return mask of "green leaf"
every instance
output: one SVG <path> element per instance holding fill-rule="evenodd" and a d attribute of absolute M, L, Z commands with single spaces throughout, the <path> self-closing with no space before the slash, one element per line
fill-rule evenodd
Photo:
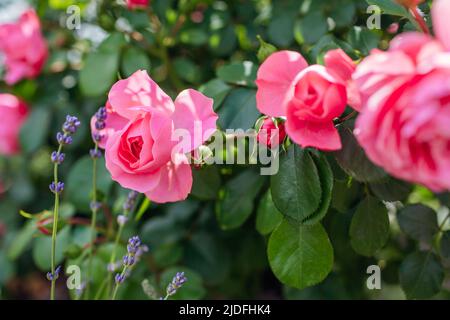
<path fill-rule="evenodd" d="M 334 154 L 338 163 L 345 172 L 357 180 L 363 182 L 368 182 L 379 181 L 388 176 L 387 175 L 384 170 L 374 165 L 367 157 L 364 151 L 357 141 L 350 129 L 346 127 L 340 127 L 340 133 L 343 147 L 340 151 L 334 152 Z"/>
<path fill-rule="evenodd" d="M 404 201 L 407 199 L 413 188 L 411 184 L 394 178 L 390 177 L 385 181 L 370 183 L 370 188 L 378 199 L 391 202 L 396 201 Z"/>
<path fill-rule="evenodd" d="M 193 170 L 193 184 L 191 192 L 192 195 L 202 200 L 212 200 L 217 198 L 221 185 L 221 177 L 217 166 L 208 166 L 203 168 Z"/>
<path fill-rule="evenodd" d="M 327 33 L 328 29 L 328 24 L 326 18 L 321 11 L 317 11 L 310 13 L 301 19 L 300 20 L 299 25 L 298 23 L 296 32 L 300 33 L 303 40 L 308 44 L 312 44 L 316 43 L 319 39 Z"/>
<path fill-rule="evenodd" d="M 381 38 L 380 34 L 374 30 L 370 30 L 366 28 L 358 26 L 354 26 L 348 34 L 347 39 L 350 44 L 353 48 L 356 48 L 360 51 L 362 55 L 369 55 L 370 51 L 378 47 Z"/>
<path fill-rule="evenodd" d="M 281 222 L 283 218 L 282 214 L 278 211 L 273 202 L 271 193 L 270 189 L 264 196 L 261 201 L 258 208 L 256 222 L 256 227 L 257 231 L 263 235 L 266 235 L 272 232 Z"/>
<path fill-rule="evenodd" d="M 412 238 L 419 241 L 424 241 L 430 243 L 439 230 L 436 212 L 431 208 L 421 204 L 411 205 L 407 206 L 398 212 L 397 218 L 401 229 Z"/>
<path fill-rule="evenodd" d="M 441 286 L 444 279 L 444 271 L 442 266 L 436 255 L 430 252 L 416 252 L 406 257 L 400 267 L 399 273 L 400 279 L 400 283 L 408 299 L 423 299 L 430 298 L 436 294 L 441 290 Z"/>
<path fill-rule="evenodd" d="M 25 223 L 25 224 L 15 237 L 13 241 L 8 249 L 7 255 L 9 260 L 15 260 L 21 255 L 31 242 L 33 236 L 36 231 L 36 221 L 30 220 Z"/>
<path fill-rule="evenodd" d="M 135 72 L 139 70 L 145 70 L 149 71 L 151 67 L 151 63 L 149 58 L 145 52 L 138 48 L 134 47 L 130 47 L 125 50 L 122 60 L 121 69 L 125 77 L 129 77 Z"/>
<path fill-rule="evenodd" d="M 90 204 L 92 196 L 92 190 L 93 164 L 92 160 L 89 156 L 85 156 L 77 161 L 72 167 L 69 173 L 67 181 L 65 193 L 67 197 L 79 210 L 87 212 L 90 210 Z M 107 170 L 103 159 L 99 159 L 97 162 L 97 190 L 107 195 L 109 189 L 112 184 L 111 176 Z"/>
<path fill-rule="evenodd" d="M 4 251 L 0 250 L 0 264 L 1 268 L 0 277 L 0 286 L 2 286 L 14 275 L 15 271 L 15 267 L 12 263 L 7 257 Z"/>
<path fill-rule="evenodd" d="M 113 53 L 94 52 L 87 57 L 84 68 L 80 72 L 80 87 L 83 94 L 89 97 L 93 97 L 100 96 L 107 92 L 114 83 L 118 69 L 119 59 L 119 52 Z"/>
<path fill-rule="evenodd" d="M 190 60 L 185 58 L 177 58 L 174 62 L 174 67 L 176 72 L 180 78 L 190 83 L 197 83 L 201 82 L 202 78 L 202 73 L 200 67 Z"/>
<path fill-rule="evenodd" d="M 20 139 L 22 150 L 26 153 L 31 153 L 35 151 L 42 145 L 43 145 L 48 133 L 51 120 L 51 111 L 49 108 L 39 107 L 34 109 L 29 117 L 25 123 L 21 128 L 20 135 Z"/>
<path fill-rule="evenodd" d="M 446 259 L 450 259 L 450 231 L 446 231 L 442 236 L 440 240 L 440 252 L 442 257 Z"/>
<path fill-rule="evenodd" d="M 316 284 L 324 280 L 331 270 L 333 265 L 333 249 L 325 229 L 319 224 L 311 226 L 295 226 L 284 220 L 275 230 L 271 235 L 268 246 L 268 257 L 270 265 L 276 277 L 283 283 L 292 287 L 302 289 Z"/>
<path fill-rule="evenodd" d="M 89 54 L 86 59 L 84 67 L 80 72 L 80 88 L 83 94 L 89 97 L 96 97 L 102 95 L 108 91 L 116 79 L 119 66 L 120 51 L 125 42 L 123 35 L 117 33 L 113 33 L 101 44 L 98 50 Z"/>
<path fill-rule="evenodd" d="M 251 89 L 239 88 L 231 91 L 219 111 L 219 118 L 218 123 L 221 128 L 226 129 L 241 129 L 246 130 L 252 128 L 260 114 L 256 107 L 256 91 Z"/>
<path fill-rule="evenodd" d="M 277 17 L 270 22 L 268 29 L 268 35 L 271 42 L 280 47 L 289 47 L 292 43 L 294 39 L 294 25 L 295 19 L 294 21 L 295 16 L 291 14 L 282 14 Z"/>
<path fill-rule="evenodd" d="M 172 282 L 173 277 L 179 272 L 184 272 L 187 279 L 187 281 L 177 292 L 177 293 L 169 298 L 171 300 L 195 300 L 204 298 L 206 294 L 206 289 L 204 288 L 203 281 L 200 275 L 196 272 L 192 270 L 188 269 L 184 267 L 174 267 L 167 270 L 161 275 L 161 291 L 165 292 L 168 284 Z"/>
<path fill-rule="evenodd" d="M 403 17 L 407 17 L 408 15 L 408 11 L 401 5 L 392 0 L 366 0 L 369 5 L 375 5 L 377 6 L 381 9 L 384 14 L 393 15 Z"/>
<path fill-rule="evenodd" d="M 246 170 L 238 175 L 228 182 L 225 188 L 225 194 L 222 200 L 218 205 L 217 216 L 218 221 L 222 229 L 226 230 L 238 228 L 247 220 L 253 211 L 254 207 L 254 199 L 263 186 L 264 180 L 258 171 L 250 170 Z"/>
<path fill-rule="evenodd" d="M 332 203 L 332 207 L 341 213 L 347 213 L 356 205 L 360 198 L 362 187 L 363 186 L 354 180 L 350 183 L 346 181 L 340 181 L 336 180 L 334 183 Z"/>
<path fill-rule="evenodd" d="M 284 215 L 300 222 L 306 219 L 319 209 L 322 197 L 322 191 L 318 169 L 310 153 L 296 145 L 292 145 L 288 150 L 287 154 L 280 158 L 280 165 L 279 172 L 271 177 L 271 184 L 272 198 L 279 211 Z"/>
<path fill-rule="evenodd" d="M 324 218 L 327 213 L 331 203 L 333 187 L 334 182 L 333 179 L 333 173 L 329 164 L 325 156 L 321 153 L 316 154 L 312 153 L 312 157 L 315 164 L 318 170 L 322 193 L 321 200 L 319 207 L 313 214 L 301 222 L 305 224 L 311 225 L 316 223 Z"/>
<path fill-rule="evenodd" d="M 208 284 L 215 285 L 222 283 L 227 277 L 230 271 L 231 265 L 231 259 L 228 247 L 224 245 L 215 238 L 213 234 L 203 231 L 202 231 L 193 235 L 187 244 L 185 251 L 185 262 L 188 267 L 200 273 L 204 279 Z"/>
<path fill-rule="evenodd" d="M 372 256 L 385 245 L 389 237 L 389 219 L 387 210 L 384 204 L 375 198 L 370 196 L 369 196 L 361 202 L 354 215 L 350 227 L 350 239 L 353 249 L 358 253 L 365 256 Z"/>
<path fill-rule="evenodd" d="M 180 41 L 185 44 L 189 44 L 195 46 L 200 46 L 206 44 L 208 41 L 208 35 L 204 30 L 197 28 L 193 29 L 190 29 L 181 31 L 179 37 L 180 37 Z"/>
<path fill-rule="evenodd" d="M 156 247 L 153 254 L 155 262 L 160 268 L 166 268 L 174 265 L 179 262 L 182 258 L 184 253 L 183 246 L 177 243 L 169 243 Z"/>
<path fill-rule="evenodd" d="M 51 268 L 51 248 L 52 238 L 48 236 L 35 239 L 32 253 L 34 261 L 38 268 L 43 271 L 49 271 Z M 64 227 L 58 234 L 56 240 L 56 265 L 60 264 L 64 258 L 64 253 L 68 246 L 70 242 L 70 227 Z"/>
<path fill-rule="evenodd" d="M 221 105 L 222 103 L 230 92 L 232 88 L 227 84 L 223 81 L 219 79 L 213 79 L 200 87 L 199 90 L 201 92 L 214 100 L 214 110 L 217 111 Z"/>
<path fill-rule="evenodd" d="M 255 87 L 255 83 L 257 71 L 257 67 L 253 62 L 249 61 L 242 62 L 237 62 L 222 66 L 217 70 L 217 74 L 218 78 L 228 83 L 244 86 Z"/>

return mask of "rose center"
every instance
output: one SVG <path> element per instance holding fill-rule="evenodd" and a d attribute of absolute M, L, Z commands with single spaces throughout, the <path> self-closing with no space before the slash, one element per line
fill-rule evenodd
<path fill-rule="evenodd" d="M 128 140 L 130 147 L 131 152 L 134 157 L 138 159 L 142 150 L 143 144 L 143 140 L 141 136 L 137 136 L 139 137 L 132 137 L 128 139 Z"/>

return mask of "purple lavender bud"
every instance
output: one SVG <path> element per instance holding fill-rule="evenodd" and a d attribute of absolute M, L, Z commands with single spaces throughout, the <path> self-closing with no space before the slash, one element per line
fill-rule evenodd
<path fill-rule="evenodd" d="M 49 185 L 49 189 L 50 189 L 52 193 L 56 194 L 60 194 L 64 189 L 64 183 L 62 182 L 57 182 L 55 185 L 55 182 L 53 182 Z"/>
<path fill-rule="evenodd" d="M 125 277 L 121 274 L 116 274 L 115 279 L 116 284 L 120 284 L 124 282 L 123 281 L 125 280 Z"/>
<path fill-rule="evenodd" d="M 135 261 L 135 257 L 132 255 L 125 255 L 123 258 L 123 265 L 126 266 L 130 266 L 134 265 Z"/>
<path fill-rule="evenodd" d="M 101 130 L 105 129 L 106 125 L 106 123 L 102 121 L 96 121 L 95 123 L 95 127 L 97 130 Z"/>
<path fill-rule="evenodd" d="M 128 218 L 127 217 L 123 215 L 119 215 L 117 218 L 117 222 L 119 226 L 124 226 L 128 220 Z"/>
<path fill-rule="evenodd" d="M 104 136 L 97 132 L 96 132 L 94 133 L 93 133 L 92 137 L 95 143 L 96 141 L 97 143 L 101 141 L 104 137 Z"/>
<path fill-rule="evenodd" d="M 70 145 L 73 141 L 72 137 L 66 133 L 58 132 L 56 137 L 59 144 L 62 145 Z"/>
<path fill-rule="evenodd" d="M 131 191 L 128 195 L 126 200 L 123 206 L 123 209 L 126 211 L 130 211 L 134 206 L 136 202 L 137 197 L 139 194 L 139 193 L 135 191 Z"/>
<path fill-rule="evenodd" d="M 96 202 L 92 201 L 90 204 L 90 208 L 92 211 L 96 211 L 100 209 L 102 207 L 102 203 L 98 202 Z"/>
<path fill-rule="evenodd" d="M 62 127 L 63 128 L 63 132 L 69 134 L 74 134 L 77 130 L 81 124 L 77 117 L 68 115 L 66 116 L 66 120 L 64 123 Z"/>
<path fill-rule="evenodd" d="M 55 270 L 54 274 L 53 274 L 50 272 L 47 273 L 46 276 L 49 281 L 53 281 L 58 279 L 60 275 L 61 267 L 62 266 L 57 266 Z"/>
<path fill-rule="evenodd" d="M 141 256 L 145 253 L 149 251 L 149 250 L 148 246 L 144 245 L 141 245 L 137 250 L 135 254 L 136 259 L 140 259 Z"/>
<path fill-rule="evenodd" d="M 102 157 L 103 155 L 101 150 L 96 149 L 92 149 L 91 148 L 90 153 L 91 158 L 96 159 L 98 159 Z"/>
<path fill-rule="evenodd" d="M 178 272 L 175 276 L 172 281 L 168 286 L 167 289 L 167 295 L 171 296 L 172 295 L 173 295 L 181 288 L 183 284 L 187 282 L 187 278 L 185 276 L 184 272 Z"/>
<path fill-rule="evenodd" d="M 106 107 L 103 107 L 99 108 L 95 115 L 97 121 L 106 121 L 107 117 L 107 111 Z"/>
<path fill-rule="evenodd" d="M 53 151 L 51 155 L 51 159 L 52 163 L 60 165 L 65 159 L 65 154 L 63 153 L 59 153 L 55 151 Z"/>

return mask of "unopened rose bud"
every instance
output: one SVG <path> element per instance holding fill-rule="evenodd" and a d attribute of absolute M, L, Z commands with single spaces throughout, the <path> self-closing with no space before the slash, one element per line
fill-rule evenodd
<path fill-rule="evenodd" d="M 258 132 L 257 138 L 258 142 L 270 148 L 276 147 L 283 142 L 286 136 L 286 132 L 285 130 L 284 123 L 280 122 L 276 124 L 272 118 L 267 118 L 263 120 Z"/>

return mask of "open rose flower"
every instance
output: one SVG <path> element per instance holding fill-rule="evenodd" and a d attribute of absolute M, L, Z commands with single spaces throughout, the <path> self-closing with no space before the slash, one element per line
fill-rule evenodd
<path fill-rule="evenodd" d="M 375 50 L 357 68 L 354 77 L 361 93 L 363 104 L 362 112 L 357 121 L 355 131 L 357 139 L 371 160 L 396 177 L 425 185 L 435 191 L 450 189 L 450 35 L 450 19 L 450 0 L 436 0 L 433 4 L 433 22 L 437 38 L 415 32 L 399 35 L 391 42 L 390 49 L 386 52 Z"/>
<path fill-rule="evenodd" d="M 9 156 L 16 154 L 20 151 L 19 138 L 19 132 L 24 122 L 26 121 L 28 113 L 28 109 L 27 105 L 14 95 L 8 94 L 0 94 L 0 154 Z"/>
<path fill-rule="evenodd" d="M 149 3 L 149 0 L 127 0 L 127 7 L 130 9 L 142 9 L 147 7 Z"/>
<path fill-rule="evenodd" d="M 190 89 L 182 91 L 174 102 L 148 75 L 145 71 L 138 71 L 130 77 L 117 82 L 111 89 L 108 96 L 106 128 L 98 132 L 91 121 L 92 131 L 103 135 L 103 144 L 105 151 L 106 165 L 114 180 L 120 183 L 123 187 L 143 193 L 152 201 L 160 203 L 180 201 L 187 197 L 192 187 L 192 171 L 185 154 L 192 151 L 202 145 L 216 130 L 217 115 L 213 112 L 213 100 L 194 90 Z M 181 145 L 177 138 L 190 138 Z"/>
<path fill-rule="evenodd" d="M 257 98 L 257 107 L 262 113 L 272 117 L 286 117 L 286 132 L 294 142 L 304 147 L 313 147 L 323 150 L 337 150 L 341 148 L 341 143 L 339 135 L 332 121 L 343 113 L 348 103 L 356 109 L 360 107 L 359 95 L 351 77 L 356 65 L 341 49 L 329 51 L 325 58 L 325 66 L 315 65 L 309 66 L 303 57 L 298 53 L 290 51 L 282 51 L 272 54 L 262 65 L 259 70 L 256 82 L 258 86 Z"/>
<path fill-rule="evenodd" d="M 39 18 L 33 10 L 29 10 L 24 12 L 17 23 L 11 23 L 0 25 L 0 51 L 5 55 L 6 73 L 5 80 L 7 84 L 12 85 L 25 78 L 34 78 L 40 73 L 48 55 L 48 50 L 45 40 L 42 35 L 40 25 Z"/>

